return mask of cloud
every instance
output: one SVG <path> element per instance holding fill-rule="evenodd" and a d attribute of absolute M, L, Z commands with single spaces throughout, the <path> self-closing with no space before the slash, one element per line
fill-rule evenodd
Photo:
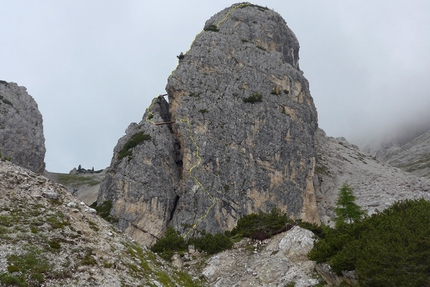
<path fill-rule="evenodd" d="M 46 160 L 48 170 L 66 172 L 80 164 L 84 167 L 100 169 L 109 166 L 113 148 L 131 122 L 138 122 L 154 97 L 163 93 L 168 77 L 177 64 L 176 54 L 187 51 L 208 18 L 233 3 L 223 0 L 211 2 L 193 0 L 184 2 L 169 0 L 164 2 L 131 0 L 119 2 L 103 0 L 86 1 L 78 0 L 31 2 L 20 0 L 8 1 L 0 0 L 3 13 L 0 28 L 0 79 L 15 82 L 26 87 L 38 104 L 43 116 L 47 151 Z M 411 2 L 382 0 L 353 2 L 337 1 L 324 2 L 316 0 L 293 1 L 269 0 L 262 4 L 282 15 L 298 38 L 301 46 L 300 65 L 310 83 L 311 92 L 319 114 L 319 125 L 331 136 L 346 136 L 351 142 L 359 142 L 366 138 L 375 138 L 401 127 L 407 122 L 419 124 L 430 121 L 426 111 L 430 103 L 429 91 L 430 47 L 430 2 L 419 0 Z"/>

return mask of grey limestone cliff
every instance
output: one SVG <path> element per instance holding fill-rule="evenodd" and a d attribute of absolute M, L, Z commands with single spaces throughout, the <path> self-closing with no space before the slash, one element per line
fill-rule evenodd
<path fill-rule="evenodd" d="M 0 81 L 0 149 L 2 158 L 10 159 L 13 163 L 29 169 L 40 174 L 44 171 L 45 166 L 44 159 L 46 150 L 44 137 L 42 116 L 35 101 L 27 92 L 26 88 L 10 82 Z"/>
<path fill-rule="evenodd" d="M 115 149 L 109 172 L 101 186 L 98 198 L 99 205 L 109 199 L 113 204 L 111 215 L 118 219 L 118 226 L 136 239 L 146 244 L 152 244 L 170 225 L 186 236 L 199 231 L 218 232 L 233 228 L 241 216 L 260 211 L 267 212 L 276 206 L 291 217 L 319 223 L 313 183 L 316 154 L 314 146 L 314 134 L 317 128 L 317 115 L 309 89 L 308 83 L 299 67 L 298 60 L 299 44 L 294 34 L 279 14 L 264 7 L 244 3 L 234 5 L 218 13 L 207 21 L 202 32 L 198 34 L 191 47 L 170 77 L 166 88 L 169 102 L 160 97 L 155 99 L 139 124 L 131 124 Z"/>

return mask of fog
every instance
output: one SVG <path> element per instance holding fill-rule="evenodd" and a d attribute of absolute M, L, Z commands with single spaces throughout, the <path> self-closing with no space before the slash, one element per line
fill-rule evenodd
<path fill-rule="evenodd" d="M 232 1 L 139 1 L 83 0 L 45 1 L 1 0 L 2 14 L 0 22 L 0 80 L 15 82 L 27 88 L 38 104 L 43 117 L 47 151 L 45 159 L 48 171 L 67 172 L 80 164 L 86 168 L 100 169 L 109 166 L 114 147 L 131 122 L 138 122 L 154 97 L 164 93 L 168 77 L 177 65 L 176 55 L 188 50 L 194 38 L 202 29 L 206 20 L 222 9 L 231 5 Z M 341 0 L 326 1 L 312 0 L 292 1 L 268 0 L 255 3 L 273 9 L 283 17 L 300 42 L 300 66 L 310 83 L 311 93 L 318 111 L 319 125 L 330 136 L 344 136 L 351 142 L 364 146 L 390 140 L 399 142 L 430 128 L 430 80 L 430 2 L 423 0 L 401 1 L 374 1 L 366 0 L 353 2 Z"/>

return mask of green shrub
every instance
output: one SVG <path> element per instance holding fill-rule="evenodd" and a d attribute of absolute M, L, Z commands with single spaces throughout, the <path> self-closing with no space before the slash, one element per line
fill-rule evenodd
<path fill-rule="evenodd" d="M 97 261 L 96 260 L 93 256 L 94 255 L 92 249 L 88 248 L 85 248 L 83 256 L 82 254 L 77 257 L 80 258 L 80 264 L 83 265 L 97 265 Z"/>
<path fill-rule="evenodd" d="M 61 245 L 59 241 L 59 239 L 54 239 L 48 242 L 48 243 L 50 247 L 51 248 L 55 250 L 59 250 L 61 249 Z"/>
<path fill-rule="evenodd" d="M 312 223 L 306 222 L 299 220 L 296 221 L 296 222 L 300 227 L 311 231 L 319 238 L 325 238 L 326 236 L 326 232 L 328 232 L 330 228 L 328 226 L 324 225 L 317 225 L 316 223 Z"/>
<path fill-rule="evenodd" d="M 53 266 L 49 264 L 46 258 L 40 250 L 33 246 L 27 246 L 24 253 L 20 254 L 7 255 L 8 268 L 8 272 L 0 274 L 0 281 L 3 285 L 1 286 L 40 286 L 45 280 L 45 274 L 51 270 Z"/>
<path fill-rule="evenodd" d="M 339 228 L 330 230 L 324 239 L 319 240 L 309 254 L 310 259 L 319 262 L 328 262 L 334 271 L 339 274 L 344 270 L 355 270 L 360 286 L 430 286 L 430 202 L 421 199 L 416 201 L 409 200 L 397 203 L 380 213 L 351 224 L 343 225 Z"/>
<path fill-rule="evenodd" d="M 258 93 L 256 93 L 248 97 L 243 98 L 243 102 L 245 103 L 249 103 L 253 104 L 257 102 L 262 102 L 262 95 Z"/>
<path fill-rule="evenodd" d="M 254 214 L 246 215 L 239 219 L 236 227 L 231 231 L 229 233 L 231 236 L 240 238 L 247 237 L 254 239 L 262 240 L 271 237 L 276 234 L 286 231 L 286 224 L 290 222 L 285 213 L 282 213 L 279 209 L 275 208 L 269 213 L 264 213 L 260 211 L 258 214 Z"/>
<path fill-rule="evenodd" d="M 208 31 L 219 32 L 219 30 L 217 26 L 215 25 L 210 25 L 206 27 L 205 26 L 204 31 Z"/>
<path fill-rule="evenodd" d="M 170 260 L 173 255 L 175 251 L 182 251 L 187 249 L 187 245 L 183 237 L 176 231 L 171 227 L 169 227 L 166 232 L 164 236 L 157 240 L 157 241 L 151 248 L 152 251 L 157 253 L 166 260 Z"/>
<path fill-rule="evenodd" d="M 231 248 L 233 246 L 233 242 L 229 237 L 222 233 L 218 233 L 214 235 L 210 233 L 209 233 L 197 238 L 190 238 L 187 243 L 187 245 L 194 245 L 197 249 L 205 252 L 210 255 L 218 253 Z"/>
<path fill-rule="evenodd" d="M 46 222 L 54 229 L 64 229 L 65 226 L 69 226 L 70 224 L 71 223 L 66 220 L 64 220 L 64 214 L 63 214 L 60 212 L 59 212 L 55 215 L 53 215 L 46 218 Z"/>
<path fill-rule="evenodd" d="M 218 253 L 232 247 L 233 243 L 229 237 L 224 234 L 220 233 L 214 235 L 209 233 L 205 234 L 200 237 L 192 238 L 186 240 L 176 231 L 171 227 L 166 231 L 166 234 L 157 241 L 151 248 L 152 251 L 157 253 L 166 260 L 170 260 L 175 252 L 181 253 L 182 252 L 186 252 L 188 248 L 188 245 L 194 245 L 197 250 L 203 251 L 210 255 Z"/>
<path fill-rule="evenodd" d="M 104 219 L 109 222 L 114 223 L 118 222 L 118 219 L 115 218 L 110 215 L 110 212 L 113 206 L 113 204 L 111 200 L 107 200 L 102 203 L 103 204 L 97 205 L 97 202 L 94 202 L 90 207 L 94 208 L 97 212 L 98 215 Z"/>
<path fill-rule="evenodd" d="M 139 132 L 135 134 L 134 134 L 123 147 L 121 151 L 119 152 L 118 159 L 120 160 L 125 157 L 128 156 L 130 160 L 132 156 L 132 151 L 131 149 L 144 142 L 144 141 L 148 141 L 151 140 L 151 136 L 148 134 L 144 134 L 143 132 Z"/>

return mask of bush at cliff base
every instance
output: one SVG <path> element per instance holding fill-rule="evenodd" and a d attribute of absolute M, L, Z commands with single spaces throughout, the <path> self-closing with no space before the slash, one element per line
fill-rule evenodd
<path fill-rule="evenodd" d="M 320 239 L 309 254 L 310 259 L 319 263 L 326 262 L 330 264 L 333 270 L 340 275 L 343 270 L 355 270 L 360 286 L 430 286 L 430 202 L 421 199 L 398 202 L 382 212 L 353 223 L 340 226 L 336 229 L 327 230 L 325 237 Z"/>

